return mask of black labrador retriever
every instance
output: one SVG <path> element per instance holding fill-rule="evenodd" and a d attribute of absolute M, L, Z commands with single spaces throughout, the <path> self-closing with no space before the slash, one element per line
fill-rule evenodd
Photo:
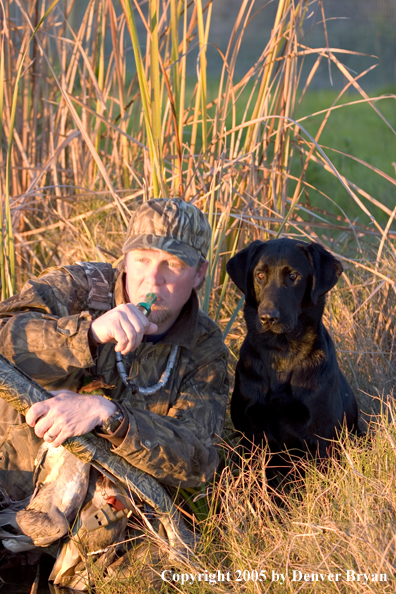
<path fill-rule="evenodd" d="M 348 431 L 357 430 L 358 416 L 357 404 L 352 390 L 338 366 L 333 342 L 322 321 L 326 294 L 336 283 L 343 270 L 341 263 L 319 244 L 283 238 L 265 242 L 255 241 L 228 261 L 227 270 L 231 278 L 246 297 L 244 312 L 248 332 L 240 351 L 240 358 L 236 369 L 235 386 L 231 403 L 231 415 L 235 428 L 246 435 L 245 444 L 267 442 L 270 452 L 297 451 L 300 456 L 308 452 L 315 457 L 327 458 L 330 443 L 345 421 Z"/>

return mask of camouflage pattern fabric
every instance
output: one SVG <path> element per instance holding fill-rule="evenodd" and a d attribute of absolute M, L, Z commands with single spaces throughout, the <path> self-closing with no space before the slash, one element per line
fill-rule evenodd
<path fill-rule="evenodd" d="M 10 504 L 9 508 L 0 513 L 0 526 L 9 524 L 23 533 L 15 535 L 0 529 L 4 546 L 13 552 L 23 551 L 27 545 L 29 550 L 33 546 L 47 546 L 67 532 L 68 526 L 67 520 L 73 520 L 78 507 L 82 504 L 88 487 L 87 500 L 93 495 L 87 481 L 90 463 L 103 473 L 108 473 L 124 486 L 119 494 L 127 496 L 124 502 L 127 508 L 140 514 L 139 507 L 134 504 L 127 494 L 135 494 L 138 499 L 154 510 L 157 519 L 165 530 L 173 554 L 184 557 L 195 547 L 196 541 L 194 535 L 187 527 L 166 491 L 155 478 L 131 465 L 123 458 L 109 451 L 112 444 L 92 433 L 67 439 L 64 443 L 64 447 L 54 448 L 45 443 L 40 449 L 34 475 L 35 487 L 33 498 Z M 51 398 L 50 394 L 36 382 L 0 354 L 0 397 L 18 411 L 25 415 L 32 405 Z M 91 474 L 89 482 L 94 479 L 94 491 L 99 490 L 102 503 L 105 489 L 103 484 L 98 484 Z M 101 509 L 106 518 L 114 518 L 111 508 L 104 512 L 105 506 Z M 78 460 L 72 461 L 66 450 L 72 453 Z M 69 568 L 62 564 L 62 568 L 70 577 Z M 97 518 L 94 523 L 94 532 L 98 527 Z M 47 454 L 44 461 L 43 454 L 44 447 Z"/>
<path fill-rule="evenodd" d="M 101 313 L 88 308 L 89 289 L 86 274 L 80 265 L 48 269 L 39 279 L 29 280 L 20 293 L 0 304 L 0 352 L 48 390 L 66 388 L 77 391 L 97 380 L 103 394 L 121 404 L 127 415 L 128 429 L 124 439 L 112 451 L 165 484 L 173 486 L 194 487 L 211 478 L 219 460 L 215 445 L 222 432 L 228 395 L 227 354 L 218 326 L 198 308 L 198 301 L 194 292 L 182 311 L 176 323 L 159 343 L 143 342 L 136 351 L 123 357 L 124 365 L 128 373 L 141 388 L 157 384 L 166 366 L 172 345 L 179 344 L 179 355 L 167 385 L 151 396 L 133 395 L 125 389 L 116 369 L 114 345 L 106 344 L 96 348 L 89 346 L 88 331 L 91 321 Z M 33 462 L 42 441 L 24 421 L 23 417 L 4 401 L 0 401 L 0 483 L 14 500 L 19 500 L 31 494 Z M 123 271 L 115 271 L 113 283 L 113 306 L 124 302 Z"/>
<path fill-rule="evenodd" d="M 123 249 L 124 253 L 134 249 L 161 249 L 179 258 L 192 267 L 197 265 L 200 260 L 204 261 L 208 252 L 212 235 L 210 226 L 206 217 L 197 207 L 178 198 L 172 199 L 161 199 L 151 200 L 141 205 L 132 216 L 130 220 Z"/>

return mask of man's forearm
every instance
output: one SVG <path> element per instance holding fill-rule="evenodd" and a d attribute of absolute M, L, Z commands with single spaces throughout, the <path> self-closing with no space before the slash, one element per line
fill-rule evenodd
<path fill-rule="evenodd" d="M 156 414 L 147 410 L 130 409 L 125 402 L 124 407 L 128 414 L 128 429 L 124 438 L 113 450 L 118 455 L 122 456 L 131 464 L 150 474 L 163 483 L 171 486 L 196 487 L 210 479 L 213 475 L 218 464 L 218 454 L 212 438 L 194 418 L 177 419 L 173 417 Z M 195 412 L 199 415 L 198 404 Z"/>

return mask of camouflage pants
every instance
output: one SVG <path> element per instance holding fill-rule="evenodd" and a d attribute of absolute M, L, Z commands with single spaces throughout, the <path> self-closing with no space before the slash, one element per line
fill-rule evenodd
<path fill-rule="evenodd" d="M 36 436 L 33 429 L 25 422 L 25 418 L 6 402 L 0 399 L 0 496 L 0 505 L 7 505 L 9 498 L 15 501 L 19 501 L 33 494 L 33 480 L 34 462 L 42 440 Z"/>
<path fill-rule="evenodd" d="M 162 560 L 166 559 L 166 545 L 161 546 L 161 540 L 166 543 L 166 535 L 160 523 L 153 518 L 153 535 L 147 537 L 147 529 L 141 519 L 134 513 L 127 517 L 120 512 L 120 518 L 106 524 L 107 509 L 106 514 L 101 513 L 108 505 L 101 508 L 103 501 L 109 500 L 109 495 L 119 497 L 125 502 L 126 491 L 101 476 L 99 472 L 91 468 L 90 483 L 85 503 L 72 528 L 72 533 L 63 544 L 49 578 L 54 587 L 65 587 L 84 592 L 97 581 L 110 577 L 125 580 L 141 576 L 143 582 L 160 584 L 159 570 Z M 159 535 L 159 539 L 155 538 L 155 532 Z"/>

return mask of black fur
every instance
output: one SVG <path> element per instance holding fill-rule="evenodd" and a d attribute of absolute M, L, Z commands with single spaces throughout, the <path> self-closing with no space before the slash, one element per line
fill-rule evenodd
<path fill-rule="evenodd" d="M 267 442 L 271 452 L 292 450 L 324 458 L 328 456 L 329 440 L 333 439 L 345 420 L 348 431 L 357 430 L 358 416 L 357 404 L 352 390 L 338 366 L 333 342 L 322 322 L 326 294 L 336 283 L 343 270 L 341 263 L 320 245 L 285 238 L 265 242 L 255 241 L 230 259 L 227 265 L 228 274 L 246 297 L 244 313 L 248 331 L 240 352 L 231 404 L 231 415 L 235 428 L 245 434 L 248 442 L 259 443 Z"/>

